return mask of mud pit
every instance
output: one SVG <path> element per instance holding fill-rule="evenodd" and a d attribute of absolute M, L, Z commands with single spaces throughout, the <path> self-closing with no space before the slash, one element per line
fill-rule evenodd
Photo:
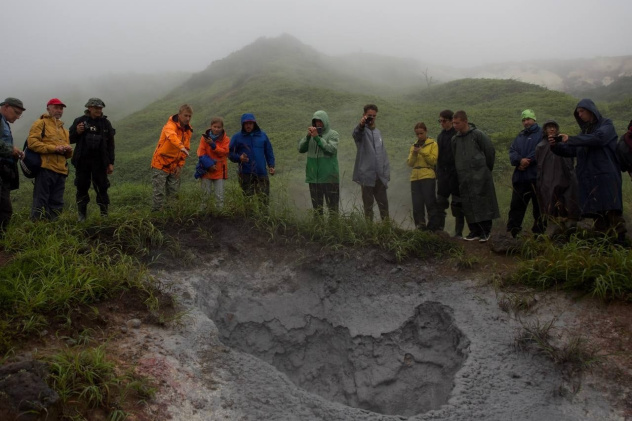
<path fill-rule="evenodd" d="M 610 405 L 598 383 L 586 375 L 577 394 L 555 365 L 543 357 L 517 351 L 512 344 L 521 324 L 500 309 L 493 289 L 485 283 L 453 272 L 437 262 L 414 259 L 398 264 L 378 250 L 356 249 L 331 252 L 310 245 L 282 244 L 230 227 L 214 226 L 214 241 L 205 249 L 195 248 L 198 266 L 185 270 L 167 267 L 153 273 L 180 298 L 180 305 L 188 313 L 176 329 L 165 330 L 147 325 L 132 333 L 137 342 L 129 342 L 140 370 L 156 378 L 163 387 L 148 409 L 150 419 L 199 420 L 510 420 L 623 420 L 622 414 Z M 562 322 L 576 318 L 569 307 L 554 310 Z M 532 316 L 550 319 L 551 305 L 545 313 Z"/>
<path fill-rule="evenodd" d="M 216 321 L 219 328 L 222 342 L 235 349 L 250 353 L 271 364 L 286 375 L 296 385 L 323 398 L 350 406 L 384 414 L 411 416 L 437 408 L 446 403 L 454 384 L 454 376 L 464 361 L 469 342 L 455 326 L 449 308 L 433 301 L 418 305 L 414 313 L 399 329 L 375 337 L 368 335 L 351 336 L 348 328 L 333 325 L 327 321 L 307 314 L 297 315 L 305 320 L 305 326 L 286 330 L 275 314 L 270 314 L 263 323 L 235 323 L 231 313 L 227 313 L 221 309 L 217 314 L 226 316 Z"/>

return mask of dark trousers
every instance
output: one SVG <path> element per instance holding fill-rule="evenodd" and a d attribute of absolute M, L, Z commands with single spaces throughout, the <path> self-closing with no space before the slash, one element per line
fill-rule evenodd
<path fill-rule="evenodd" d="M 439 229 L 440 222 L 439 211 L 436 199 L 436 179 L 421 179 L 412 181 L 411 182 L 412 207 L 414 223 L 417 228 L 433 230 Z M 427 222 L 426 219 L 426 212 L 427 214 Z"/>
<path fill-rule="evenodd" d="M 270 189 L 270 185 L 268 176 L 259 176 L 255 174 L 239 174 L 239 182 L 241 187 L 243 191 L 246 196 L 259 196 L 264 204 L 268 205 L 269 201 Z"/>
<path fill-rule="evenodd" d="M 12 205 L 10 197 L 10 182 L 0 180 L 0 235 L 2 235 L 10 221 L 13 212 Z"/>
<path fill-rule="evenodd" d="M 77 206 L 85 206 L 90 202 L 89 189 L 92 184 L 96 193 L 96 202 L 100 207 L 109 205 L 108 189 L 110 185 L 106 171 L 102 164 L 88 161 L 87 165 L 77 165 L 76 171 L 75 185 L 77 189 L 76 196 Z"/>
<path fill-rule="evenodd" d="M 462 207 L 462 203 L 459 197 L 451 195 L 452 199 L 450 202 L 448 197 L 437 195 L 437 206 L 439 218 L 439 224 L 438 229 L 443 230 L 445 226 L 446 209 L 450 207 L 452 215 L 455 219 L 455 235 L 462 236 L 465 222 L 465 219 Z"/>
<path fill-rule="evenodd" d="M 471 233 L 481 236 L 485 235 L 489 235 L 491 233 L 492 225 L 492 220 L 485 221 L 481 221 L 474 223 L 468 222 L 468 227 Z"/>
<path fill-rule="evenodd" d="M 31 219 L 35 220 L 41 219 L 56 220 L 63 209 L 64 202 L 63 201 L 65 186 L 67 176 L 42 167 L 35 179 L 33 194 L 33 203 L 31 211 Z"/>
<path fill-rule="evenodd" d="M 373 220 L 374 213 L 373 208 L 374 201 L 377 203 L 381 219 L 384 220 L 389 217 L 387 193 L 387 187 L 383 184 L 379 178 L 376 181 L 375 186 L 368 186 L 362 185 L 361 188 L 365 217 L 370 220 Z"/>
<path fill-rule="evenodd" d="M 338 213 L 339 207 L 339 183 L 309 183 L 309 188 L 311 200 L 313 208 L 318 214 L 323 215 L 324 211 L 324 203 L 326 202 L 328 209 L 330 213 Z"/>
<path fill-rule="evenodd" d="M 535 188 L 535 182 L 521 182 L 519 183 L 513 183 L 512 197 L 510 207 L 507 225 L 507 230 L 514 237 L 522 231 L 522 224 L 529 202 L 532 201 L 532 211 L 534 222 L 531 230 L 534 233 L 539 234 L 544 232 L 546 228 L 546 220 L 542 218 Z"/>

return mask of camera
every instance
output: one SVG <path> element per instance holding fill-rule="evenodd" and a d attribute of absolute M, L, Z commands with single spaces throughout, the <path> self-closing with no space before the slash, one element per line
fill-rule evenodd
<path fill-rule="evenodd" d="M 558 136 L 554 136 L 555 143 L 559 143 L 562 142 L 563 138 L 561 135 L 556 135 Z"/>
<path fill-rule="evenodd" d="M 414 144 L 415 149 L 416 148 L 418 148 L 423 146 L 424 142 L 418 141 Z"/>
<path fill-rule="evenodd" d="M 372 122 L 374 118 L 371 116 L 367 116 L 365 120 L 365 124 L 370 125 Z"/>

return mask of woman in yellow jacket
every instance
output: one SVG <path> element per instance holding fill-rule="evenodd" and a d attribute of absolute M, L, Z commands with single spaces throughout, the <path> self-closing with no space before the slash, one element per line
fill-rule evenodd
<path fill-rule="evenodd" d="M 414 130 L 417 138 L 417 142 L 411 146 L 407 161 L 407 165 L 412 168 L 411 179 L 411 188 L 414 223 L 418 229 L 435 231 L 439 228 L 439 220 L 438 210 L 436 202 L 436 180 L 435 167 L 438 157 L 438 146 L 435 140 L 427 137 L 427 127 L 422 121 L 415 125 Z M 428 217 L 426 223 L 426 212 Z"/>

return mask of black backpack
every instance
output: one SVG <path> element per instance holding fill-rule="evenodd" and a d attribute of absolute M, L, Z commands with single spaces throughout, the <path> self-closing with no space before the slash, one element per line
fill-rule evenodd
<path fill-rule="evenodd" d="M 20 162 L 20 166 L 23 173 L 25 177 L 30 178 L 35 178 L 39 172 L 42 162 L 40 154 L 35 152 L 28 147 L 28 138 L 24 144 L 23 150 L 24 152 L 24 158 Z M 41 135 L 42 140 L 45 136 L 45 124 L 43 124 Z"/>

